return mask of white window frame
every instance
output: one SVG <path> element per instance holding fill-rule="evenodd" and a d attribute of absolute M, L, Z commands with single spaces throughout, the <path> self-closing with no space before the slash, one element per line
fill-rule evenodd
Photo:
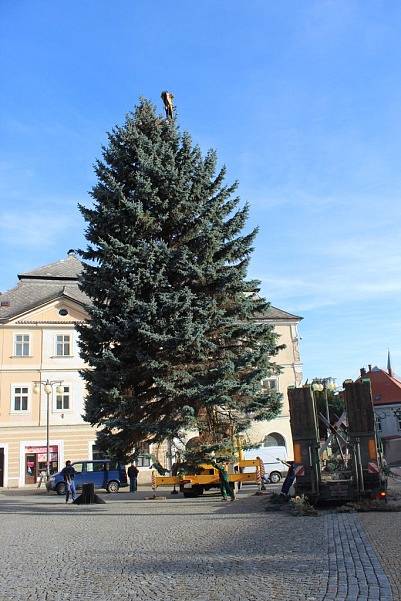
<path fill-rule="evenodd" d="M 72 385 L 68 383 L 63 382 L 63 383 L 59 385 L 63 388 L 68 387 L 69 391 L 68 393 L 69 401 L 69 405 L 68 409 L 63 408 L 59 409 L 57 407 L 57 396 L 63 396 L 65 395 L 64 390 L 61 395 L 58 394 L 55 387 L 53 395 L 53 412 L 56 413 L 62 413 L 71 412 L 72 410 Z"/>
<path fill-rule="evenodd" d="M 54 341 L 54 357 L 59 358 L 66 358 L 73 357 L 73 336 L 71 332 L 58 332 L 55 334 Z M 68 354 L 58 354 L 58 342 L 57 338 L 60 336 L 63 336 L 63 338 L 68 336 L 69 338 L 69 349 L 70 353 Z M 64 346 L 64 343 L 65 345 L 64 339 L 62 345 Z"/>
<path fill-rule="evenodd" d="M 15 383 L 11 384 L 10 395 L 10 413 L 14 415 L 25 415 L 31 413 L 31 384 L 25 382 L 23 383 Z M 18 388 L 27 388 L 27 409 L 15 409 L 15 398 L 16 392 L 14 391 Z M 22 391 L 21 394 L 22 396 Z"/>
<path fill-rule="evenodd" d="M 13 357 L 16 358 L 25 358 L 30 357 L 32 356 L 31 351 L 31 334 L 28 332 L 15 332 L 14 334 L 13 347 Z M 17 352 L 17 336 L 27 336 L 28 338 L 28 354 L 24 354 L 18 355 Z M 25 343 L 23 340 L 21 343 L 23 346 Z"/>

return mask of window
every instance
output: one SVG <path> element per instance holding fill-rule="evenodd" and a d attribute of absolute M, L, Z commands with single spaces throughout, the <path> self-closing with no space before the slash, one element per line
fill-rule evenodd
<path fill-rule="evenodd" d="M 105 468 L 105 464 L 102 462 L 87 462 L 86 465 L 86 472 L 103 472 Z"/>
<path fill-rule="evenodd" d="M 377 432 L 381 432 L 382 430 L 382 418 L 378 416 L 376 416 L 375 419 L 376 430 Z"/>
<path fill-rule="evenodd" d="M 61 308 L 59 311 L 59 315 L 62 316 L 67 316 L 68 314 L 68 310 L 64 308 Z"/>
<path fill-rule="evenodd" d="M 262 380 L 262 389 L 268 392 L 272 391 L 277 392 L 278 390 L 278 382 L 277 378 L 269 378 Z"/>
<path fill-rule="evenodd" d="M 401 430 L 401 411 L 400 409 L 397 409 L 393 410 L 394 415 L 398 428 L 398 430 Z"/>
<path fill-rule="evenodd" d="M 136 460 L 136 463 L 137 467 L 150 467 L 151 463 L 151 459 L 150 455 L 139 455 Z"/>
<path fill-rule="evenodd" d="M 22 411 L 28 411 L 28 387 L 20 386 L 14 386 L 12 396 L 12 405 L 13 411 L 19 412 Z"/>
<path fill-rule="evenodd" d="M 92 447 L 92 459 L 96 460 L 97 459 L 103 459 L 106 457 L 105 453 L 101 450 L 99 448 L 96 444 L 93 444 Z"/>
<path fill-rule="evenodd" d="M 265 437 L 264 442 L 264 446 L 266 447 L 277 446 L 281 446 L 285 447 L 285 440 L 283 436 L 281 434 L 277 433 L 271 433 Z"/>
<path fill-rule="evenodd" d="M 19 357 L 28 356 L 30 355 L 30 338 L 29 334 L 19 334 L 15 336 L 15 356 Z"/>
<path fill-rule="evenodd" d="M 56 338 L 56 356 L 70 356 L 71 354 L 71 339 L 70 335 L 57 335 Z"/>
<path fill-rule="evenodd" d="M 139 453 L 136 459 L 136 463 L 137 467 L 150 467 L 152 463 L 152 461 L 150 453 L 150 445 L 147 443 L 143 443 L 136 449 Z"/>
<path fill-rule="evenodd" d="M 68 386 L 61 386 L 62 390 L 61 394 L 57 393 L 56 396 L 56 410 L 68 410 L 70 407 L 70 387 Z"/>
<path fill-rule="evenodd" d="M 83 464 L 81 463 L 73 463 L 72 466 L 75 470 L 78 473 L 82 473 L 83 469 Z"/>

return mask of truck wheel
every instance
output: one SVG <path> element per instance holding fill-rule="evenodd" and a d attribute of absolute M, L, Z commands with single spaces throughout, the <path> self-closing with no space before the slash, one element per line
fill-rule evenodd
<path fill-rule="evenodd" d="M 184 498 L 194 498 L 196 496 L 192 490 L 193 489 L 188 490 L 182 490 Z"/>
<path fill-rule="evenodd" d="M 195 496 L 199 496 L 203 495 L 204 491 L 204 487 L 201 485 L 194 485 L 192 488 L 194 495 Z"/>
<path fill-rule="evenodd" d="M 271 483 L 276 484 L 280 482 L 281 478 L 281 474 L 278 472 L 273 472 L 269 474 L 269 479 Z"/>
<path fill-rule="evenodd" d="M 64 495 L 66 491 L 65 490 L 65 483 L 63 482 L 59 482 L 61 483 L 58 483 L 55 490 L 56 490 L 57 495 L 62 496 L 60 495 Z"/>

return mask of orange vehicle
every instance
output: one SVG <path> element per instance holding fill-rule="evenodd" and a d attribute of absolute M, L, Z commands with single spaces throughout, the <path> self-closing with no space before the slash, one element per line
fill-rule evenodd
<path fill-rule="evenodd" d="M 161 486 L 178 486 L 184 497 L 196 497 L 211 489 L 220 487 L 219 474 L 217 468 L 209 464 L 200 464 L 196 470 L 196 473 L 180 473 L 176 475 L 166 476 L 161 476 L 154 472 L 152 474 L 152 486 L 155 489 Z M 260 483 L 260 461 L 257 459 L 242 459 L 234 464 L 230 464 L 229 470 L 229 481 L 233 487 L 236 482 Z M 246 467 L 255 467 L 254 472 L 244 473 L 241 470 Z"/>

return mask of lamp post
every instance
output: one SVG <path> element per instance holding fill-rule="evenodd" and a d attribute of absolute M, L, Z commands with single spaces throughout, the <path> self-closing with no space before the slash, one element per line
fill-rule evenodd
<path fill-rule="evenodd" d="M 331 433 L 330 428 L 330 416 L 328 400 L 328 390 L 334 391 L 336 387 L 333 378 L 324 378 L 320 380 L 315 380 L 312 384 L 313 391 L 318 392 L 324 392 L 325 405 L 327 425 L 327 437 L 328 439 Z"/>
<path fill-rule="evenodd" d="M 50 476 L 49 445 L 49 423 L 50 401 L 50 396 L 53 392 L 53 386 L 56 385 L 56 392 L 60 394 L 62 393 L 62 386 L 61 388 L 62 381 L 58 380 L 54 381 L 47 379 L 44 381 L 40 380 L 34 382 L 34 391 L 37 395 L 40 391 L 41 384 L 43 386 L 46 397 L 46 478 L 48 482 Z"/>

